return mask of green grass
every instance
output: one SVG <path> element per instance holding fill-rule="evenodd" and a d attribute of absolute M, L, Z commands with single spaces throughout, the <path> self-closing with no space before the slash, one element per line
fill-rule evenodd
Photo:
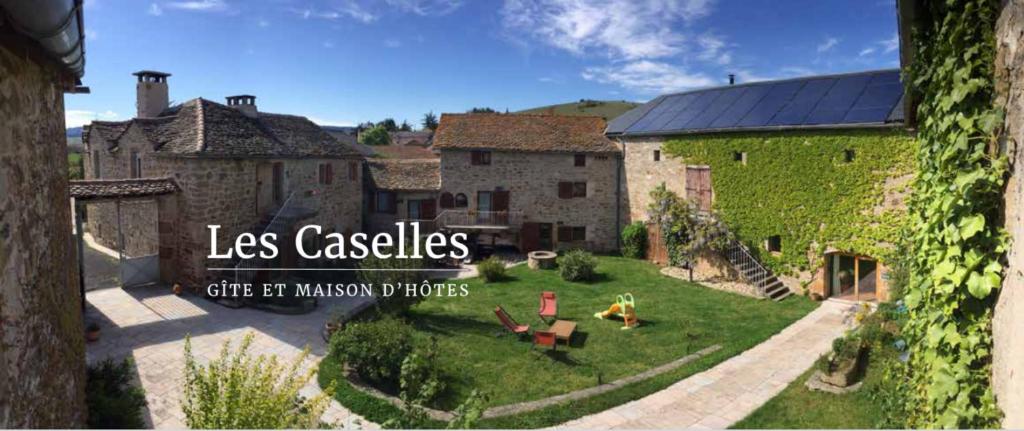
<path fill-rule="evenodd" d="M 600 116 L 607 120 L 611 120 L 640 105 L 639 103 L 623 101 L 601 101 L 588 100 L 582 101 L 546 106 L 519 111 L 516 113 L 527 113 L 536 114 L 553 113 L 559 115 L 581 115 Z"/>
<path fill-rule="evenodd" d="M 811 391 L 804 386 L 805 381 L 815 372 L 813 367 L 788 386 L 785 390 L 732 427 L 738 429 L 867 429 L 876 428 L 881 418 L 882 407 L 875 401 L 871 399 L 871 391 L 881 383 L 885 360 L 891 360 L 892 352 L 886 352 L 884 358 L 870 358 L 864 377 L 864 385 L 856 392 L 840 395 Z"/>
<path fill-rule="evenodd" d="M 69 175 L 69 179 L 75 180 L 76 179 L 83 179 L 83 171 L 82 154 L 78 153 L 68 153 Z"/>
<path fill-rule="evenodd" d="M 486 284 L 479 279 L 468 280 L 470 295 L 463 297 L 431 298 L 410 309 L 409 319 L 416 328 L 420 343 L 434 336 L 440 349 L 449 389 L 437 403 L 439 408 L 452 409 L 475 388 L 486 391 L 491 406 L 543 398 L 593 386 L 638 373 L 714 344 L 723 345 L 720 351 L 671 372 L 588 399 L 520 415 L 484 421 L 479 426 L 500 428 L 533 427 L 552 425 L 636 399 L 663 388 L 680 379 L 710 367 L 761 342 L 812 310 L 816 304 L 799 297 L 777 303 L 721 292 L 660 275 L 657 267 L 644 261 L 615 257 L 599 257 L 599 279 L 591 283 L 571 283 L 561 280 L 556 271 L 533 271 L 523 265 L 510 269 L 508 281 Z M 539 293 L 545 289 L 557 292 L 560 318 L 578 322 L 575 345 L 554 356 L 530 350 L 530 341 L 511 336 L 495 337 L 501 328 L 492 310 L 500 304 L 521 323 L 529 323 L 532 328 L 545 328 L 536 315 Z M 346 406 L 378 423 L 396 413 L 393 407 L 341 384 L 335 396 Z M 633 292 L 642 326 L 628 331 L 621 330 L 621 321 L 595 319 L 593 313 L 607 309 L 618 294 Z M 321 368 L 321 384 L 337 378 L 337 365 L 327 358 Z"/>

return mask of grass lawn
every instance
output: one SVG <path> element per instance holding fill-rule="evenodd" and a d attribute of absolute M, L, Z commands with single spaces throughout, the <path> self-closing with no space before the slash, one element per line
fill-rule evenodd
<path fill-rule="evenodd" d="M 788 386 L 785 390 L 732 427 L 738 429 L 867 429 L 876 428 L 881 418 L 881 408 L 870 396 L 872 389 L 878 385 L 882 378 L 885 360 L 892 360 L 893 352 L 885 352 L 886 358 L 882 360 L 872 357 L 865 372 L 864 383 L 861 389 L 853 393 L 838 395 L 808 390 L 803 383 L 815 372 L 813 367 Z"/>
<path fill-rule="evenodd" d="M 710 367 L 765 340 L 816 307 L 812 301 L 797 297 L 778 303 L 717 291 L 661 275 L 655 265 L 642 261 L 617 257 L 599 257 L 599 279 L 591 283 L 571 283 L 561 280 L 556 271 L 533 271 L 524 265 L 510 269 L 508 281 L 486 284 L 479 279 L 468 280 L 469 296 L 432 298 L 413 307 L 408 318 L 417 329 L 418 340 L 425 343 L 432 337 L 437 340 L 450 387 L 436 406 L 450 410 L 476 388 L 487 392 L 491 406 L 543 398 L 593 386 L 635 374 L 714 344 L 722 345 L 722 350 L 674 371 L 585 400 L 510 417 L 494 419 L 478 424 L 484 427 L 534 427 L 552 425 L 630 401 L 663 388 L 680 379 Z M 547 328 L 536 314 L 540 291 L 551 290 L 558 295 L 559 317 L 578 322 L 574 345 L 556 356 L 530 351 L 530 341 L 512 336 L 494 336 L 502 329 L 492 310 L 500 303 L 519 323 L 528 323 L 533 328 Z M 378 422 L 394 413 L 393 407 L 361 394 L 342 384 L 335 397 L 352 410 Z M 592 314 L 607 309 L 619 294 L 630 292 L 634 294 L 641 326 L 624 332 L 621 321 L 596 319 Z M 321 384 L 328 383 L 338 375 L 337 366 L 328 357 L 321 367 Z"/>

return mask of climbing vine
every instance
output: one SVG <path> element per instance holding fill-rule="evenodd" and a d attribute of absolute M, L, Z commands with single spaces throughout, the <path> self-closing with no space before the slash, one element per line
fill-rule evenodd
<path fill-rule="evenodd" d="M 789 273 L 818 267 L 824 251 L 828 248 L 865 254 L 886 262 L 909 219 L 901 200 L 909 191 L 909 181 L 914 171 L 914 139 L 903 131 L 883 130 L 855 131 L 779 132 L 767 134 L 726 134 L 685 137 L 667 142 L 664 147 L 666 154 L 680 158 L 690 165 L 710 165 L 715 208 L 727 226 L 754 251 L 761 250 L 760 259 L 776 273 Z M 776 235 L 781 239 L 781 253 L 766 253 L 763 245 L 765 240 Z"/>
<path fill-rule="evenodd" d="M 918 162 L 921 170 L 915 181 L 911 207 L 913 259 L 911 265 L 911 283 L 904 298 L 910 314 L 904 329 L 912 352 L 906 365 L 891 371 L 890 380 L 904 382 L 906 398 L 904 416 L 909 427 L 942 427 L 973 428 L 998 426 L 1000 414 L 996 406 L 990 380 L 992 312 L 1003 271 L 1001 262 L 1008 239 L 1000 224 L 1002 190 L 1008 162 L 998 154 L 997 140 L 1003 115 L 994 105 L 994 29 L 999 7 L 998 0 L 949 0 L 940 2 L 921 2 L 921 18 L 915 25 L 915 55 L 910 74 L 918 101 Z"/>

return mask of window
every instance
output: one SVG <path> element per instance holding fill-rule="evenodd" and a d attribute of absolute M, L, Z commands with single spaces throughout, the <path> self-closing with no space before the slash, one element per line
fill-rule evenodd
<path fill-rule="evenodd" d="M 559 242 L 571 242 L 586 241 L 586 226 L 558 226 L 558 238 Z"/>
<path fill-rule="evenodd" d="M 396 204 L 395 193 L 388 191 L 378 191 L 375 195 L 375 212 L 379 213 L 392 214 L 396 214 Z"/>
<path fill-rule="evenodd" d="M 659 150 L 654 150 L 653 153 L 653 161 L 658 162 L 661 160 L 661 151 Z"/>
<path fill-rule="evenodd" d="M 777 253 L 781 252 L 781 237 L 778 235 L 774 235 L 769 237 L 766 241 L 766 250 L 773 253 Z"/>
<path fill-rule="evenodd" d="M 560 199 L 579 198 L 585 198 L 587 195 L 587 182 L 558 182 L 558 194 Z"/>
<path fill-rule="evenodd" d="M 586 165 L 586 155 L 584 154 L 578 154 L 574 155 L 574 166 L 577 167 L 585 167 Z"/>
<path fill-rule="evenodd" d="M 747 164 L 747 154 L 746 152 L 742 152 L 736 151 L 737 152 L 733 152 L 733 157 L 734 161 L 739 162 L 743 164 Z"/>
<path fill-rule="evenodd" d="M 349 165 L 348 172 L 349 176 L 349 180 L 354 181 L 358 180 L 358 175 L 359 163 L 352 161 L 350 161 L 348 167 Z"/>
<path fill-rule="evenodd" d="M 443 209 L 449 209 L 455 206 L 454 198 L 452 194 L 448 192 L 445 192 L 440 195 L 440 207 Z"/>
<path fill-rule="evenodd" d="M 319 165 L 319 184 L 324 185 L 328 185 L 333 183 L 333 165 L 328 163 Z"/>
<path fill-rule="evenodd" d="M 491 151 L 486 151 L 475 150 L 471 152 L 471 165 L 491 165 Z"/>
<path fill-rule="evenodd" d="M 855 151 L 851 149 L 847 149 L 845 150 L 844 151 L 844 159 L 846 163 L 850 163 L 854 161 L 855 157 Z"/>
<path fill-rule="evenodd" d="M 479 191 L 477 198 L 477 210 L 481 212 L 487 212 L 492 210 L 492 192 L 488 191 Z"/>
<path fill-rule="evenodd" d="M 138 151 L 134 150 L 130 152 L 130 178 L 140 178 L 142 174 L 141 161 Z"/>
<path fill-rule="evenodd" d="M 461 193 L 455 194 L 454 203 L 455 208 L 464 208 L 468 207 L 468 200 L 465 194 Z"/>
<path fill-rule="evenodd" d="M 92 157 L 93 179 L 100 179 L 101 177 L 100 158 L 100 154 L 99 150 L 94 150 L 92 153 Z"/>

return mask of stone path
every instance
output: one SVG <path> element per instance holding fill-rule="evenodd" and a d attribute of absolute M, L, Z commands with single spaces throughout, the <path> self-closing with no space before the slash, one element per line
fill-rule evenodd
<path fill-rule="evenodd" d="M 223 341 L 231 341 L 235 347 L 247 332 L 255 335 L 251 350 L 255 354 L 277 354 L 282 360 L 290 361 L 308 345 L 312 354 L 307 366 L 315 365 L 325 353 L 327 347 L 319 331 L 332 311 L 354 307 L 367 298 L 320 298 L 320 306 L 313 313 L 302 315 L 279 315 L 252 309 L 230 309 L 195 296 L 174 296 L 166 286 L 124 289 L 110 288 L 87 292 L 86 322 L 98 322 L 101 327 L 101 340 L 87 345 L 87 362 L 94 363 L 108 357 L 117 358 L 132 357 L 136 363 L 138 380 L 146 393 L 148 407 L 145 417 L 149 426 L 157 428 L 186 428 L 180 406 L 184 363 L 183 349 L 185 336 L 191 335 L 193 353 L 198 360 L 204 362 L 218 357 Z M 325 421 L 349 428 L 379 429 L 376 424 L 364 420 L 332 400 L 332 404 L 323 417 Z M 307 396 L 317 393 L 319 389 L 315 378 L 301 391 Z"/>
<path fill-rule="evenodd" d="M 606 429 L 703 428 L 724 429 L 745 417 L 776 395 L 811 366 L 818 357 L 829 350 L 833 339 L 840 336 L 852 326 L 852 316 L 857 306 L 845 301 L 828 300 L 815 310 L 768 340 L 710 369 L 678 382 L 663 390 L 643 398 L 591 415 L 562 424 L 560 428 L 587 429 Z"/>

